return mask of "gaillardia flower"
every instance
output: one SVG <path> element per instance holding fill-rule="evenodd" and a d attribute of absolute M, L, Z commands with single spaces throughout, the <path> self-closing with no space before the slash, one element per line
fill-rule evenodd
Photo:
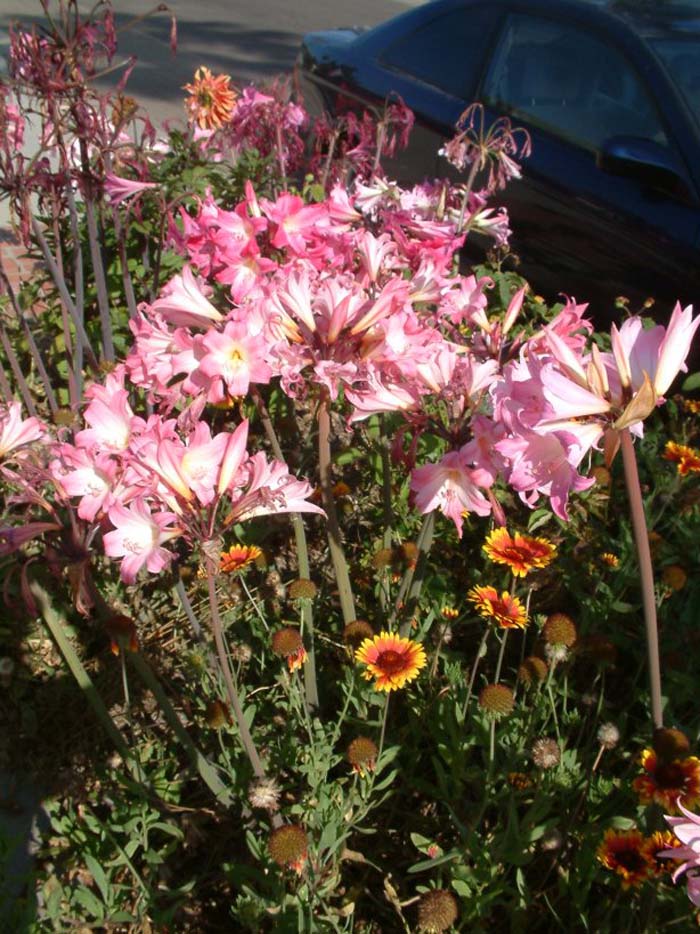
<path fill-rule="evenodd" d="M 679 443 L 668 441 L 665 447 L 663 457 L 667 460 L 676 463 L 678 474 L 684 476 L 692 472 L 700 472 L 700 451 Z"/>
<path fill-rule="evenodd" d="M 504 590 L 500 596 L 495 588 L 491 586 L 475 586 L 468 592 L 468 599 L 475 604 L 477 611 L 483 618 L 493 620 L 502 628 L 508 629 L 513 628 L 525 628 L 528 622 L 528 618 L 525 608 L 519 599 Z"/>
<path fill-rule="evenodd" d="M 378 750 L 376 744 L 369 737 L 359 736 L 352 740 L 347 749 L 347 758 L 354 772 L 364 777 L 366 772 L 374 771 Z"/>
<path fill-rule="evenodd" d="M 231 80 L 230 76 L 224 74 L 214 76 L 207 67 L 202 66 L 196 70 L 193 83 L 183 86 L 190 96 L 185 102 L 185 106 L 191 120 L 204 130 L 217 130 L 232 117 L 235 104 L 236 94 L 229 86 Z"/>
<path fill-rule="evenodd" d="M 260 548 L 256 546 L 234 545 L 226 551 L 221 553 L 220 560 L 220 571 L 223 573 L 231 573 L 242 570 L 262 557 L 262 552 Z"/>
<path fill-rule="evenodd" d="M 504 526 L 493 530 L 488 536 L 483 549 L 487 556 L 494 562 L 508 566 L 516 577 L 524 577 L 532 570 L 546 567 L 552 560 L 556 554 L 556 546 L 544 538 L 527 536 L 517 532 L 511 536 Z"/>
<path fill-rule="evenodd" d="M 646 805 L 653 803 L 660 804 L 668 813 L 677 814 L 677 798 L 682 798 L 684 804 L 691 806 L 700 800 L 700 759 L 694 756 L 665 760 L 652 749 L 645 749 L 640 756 L 640 763 L 644 770 L 643 774 L 634 779 L 633 786 L 638 795 L 641 804 Z"/>
<path fill-rule="evenodd" d="M 426 664 L 426 656 L 422 645 L 410 639 L 383 631 L 378 635 L 364 640 L 355 655 L 356 661 L 367 666 L 363 676 L 366 680 L 375 679 L 375 690 L 388 692 L 403 688 L 407 682 L 412 681 Z"/>
<path fill-rule="evenodd" d="M 617 873 L 621 878 L 623 889 L 637 887 L 648 878 L 654 867 L 645 847 L 645 840 L 640 831 L 635 829 L 624 831 L 608 829 L 597 851 L 597 858 L 605 867 Z"/>
<path fill-rule="evenodd" d="M 278 656 L 285 658 L 290 672 L 294 671 L 302 667 L 308 656 L 299 630 L 293 627 L 284 627 L 275 632 L 272 636 L 271 644 L 273 652 Z"/>
<path fill-rule="evenodd" d="M 283 868 L 290 869 L 301 875 L 308 851 L 308 838 L 303 828 L 295 824 L 287 824 L 276 828 L 271 834 L 269 842 L 269 853 L 274 862 Z"/>

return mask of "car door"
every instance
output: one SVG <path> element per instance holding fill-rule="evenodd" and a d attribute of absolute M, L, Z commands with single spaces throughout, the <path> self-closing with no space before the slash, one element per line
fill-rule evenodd
<path fill-rule="evenodd" d="M 668 302 L 671 293 L 686 302 L 700 299 L 698 236 L 700 213 L 691 185 L 682 197 L 666 195 L 657 187 L 630 177 L 615 176 L 599 167 L 601 150 L 611 137 L 627 136 L 651 140 L 664 147 L 683 173 L 682 161 L 650 90 L 628 57 L 614 44 L 574 22 L 516 12 L 506 18 L 483 81 L 482 96 L 494 119 L 505 112 L 531 133 L 532 153 L 523 166 L 523 180 L 512 182 L 503 194 L 513 228 L 512 248 L 521 257 L 523 273 L 541 290 L 551 295 L 561 291 L 592 302 L 592 310 L 600 319 L 611 316 L 615 295 L 626 295 L 636 301 L 655 295 Z"/>

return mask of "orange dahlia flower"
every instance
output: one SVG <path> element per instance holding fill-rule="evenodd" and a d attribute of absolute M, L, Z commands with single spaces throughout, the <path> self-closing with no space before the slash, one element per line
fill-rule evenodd
<path fill-rule="evenodd" d="M 191 95 L 185 100 L 185 107 L 191 120 L 204 130 L 213 130 L 220 129 L 222 125 L 229 121 L 234 111 L 236 96 L 235 91 L 229 87 L 231 79 L 227 74 L 213 75 L 208 68 L 202 66 L 196 70 L 193 83 L 185 85 L 183 89 Z"/>

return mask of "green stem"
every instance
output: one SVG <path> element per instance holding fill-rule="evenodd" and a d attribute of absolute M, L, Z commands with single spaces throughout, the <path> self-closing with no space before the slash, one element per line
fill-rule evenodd
<path fill-rule="evenodd" d="M 257 779 L 265 778 L 266 774 L 255 745 L 246 722 L 242 706 L 233 678 L 224 641 L 222 625 L 218 607 L 218 601 L 215 582 L 217 563 L 210 555 L 205 557 L 210 611 L 210 620 L 220 667 L 233 712 L 241 742 L 252 766 L 255 775 Z"/>
<path fill-rule="evenodd" d="M 347 563 L 342 544 L 341 532 L 338 522 L 333 493 L 333 482 L 331 466 L 330 423 L 330 401 L 326 392 L 320 402 L 318 413 L 318 450 L 320 478 L 324 506 L 327 516 L 328 541 L 345 625 L 356 620 L 356 615 L 352 590 Z"/>
<path fill-rule="evenodd" d="M 304 664 L 304 682 L 307 706 L 312 711 L 319 706 L 319 700 L 316 671 L 313 613 L 311 601 L 306 600 L 301 603 L 300 612 L 301 629 L 306 636 L 307 658 Z M 303 579 L 311 579 L 310 564 L 304 525 L 301 514 L 293 512 L 290 516 L 295 538 L 299 577 Z M 261 395 L 256 389 L 251 388 L 253 396 L 263 427 L 276 459 L 284 463 L 286 461 L 273 424 Z"/>
<path fill-rule="evenodd" d="M 420 595 L 426 570 L 427 556 L 433 543 L 435 522 L 435 512 L 430 512 L 425 516 L 417 542 L 417 558 L 415 568 L 407 571 L 401 586 L 390 622 L 394 623 L 405 595 L 406 599 L 405 609 L 406 619 L 401 628 L 401 635 L 406 636 L 410 633 L 412 614 Z"/>
<path fill-rule="evenodd" d="M 472 695 L 477 673 L 479 662 L 485 651 L 486 644 L 491 631 L 490 626 L 487 626 L 484 631 L 477 650 L 472 667 L 469 680 L 466 699 L 462 709 L 461 718 L 463 722 L 465 720 L 468 708 Z"/>
<path fill-rule="evenodd" d="M 653 572 L 647 527 L 635 454 L 630 431 L 626 428 L 619 432 L 625 478 L 630 505 L 630 510 L 640 573 L 645 624 L 647 652 L 650 685 L 652 722 L 655 729 L 663 728 L 663 719 L 661 697 L 661 675 L 659 653 L 657 619 Z"/>

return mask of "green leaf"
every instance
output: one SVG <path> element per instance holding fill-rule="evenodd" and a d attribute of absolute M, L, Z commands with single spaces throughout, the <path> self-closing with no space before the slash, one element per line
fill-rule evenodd
<path fill-rule="evenodd" d="M 106 875 L 102 867 L 95 857 L 89 853 L 85 853 L 85 859 L 86 865 L 94 880 L 100 892 L 105 903 L 109 905 L 110 899 L 110 886 Z"/>
<path fill-rule="evenodd" d="M 687 392 L 700 388 L 700 371 L 691 374 L 686 377 L 682 384 L 682 391 Z"/>
<path fill-rule="evenodd" d="M 421 872 L 454 860 L 461 856 L 461 851 L 455 849 L 434 858 L 420 861 L 409 867 L 408 872 L 411 873 Z"/>
<path fill-rule="evenodd" d="M 73 892 L 75 900 L 93 917 L 97 920 L 103 920 L 105 917 L 104 905 L 99 900 L 91 891 L 83 886 L 81 886 Z"/>

